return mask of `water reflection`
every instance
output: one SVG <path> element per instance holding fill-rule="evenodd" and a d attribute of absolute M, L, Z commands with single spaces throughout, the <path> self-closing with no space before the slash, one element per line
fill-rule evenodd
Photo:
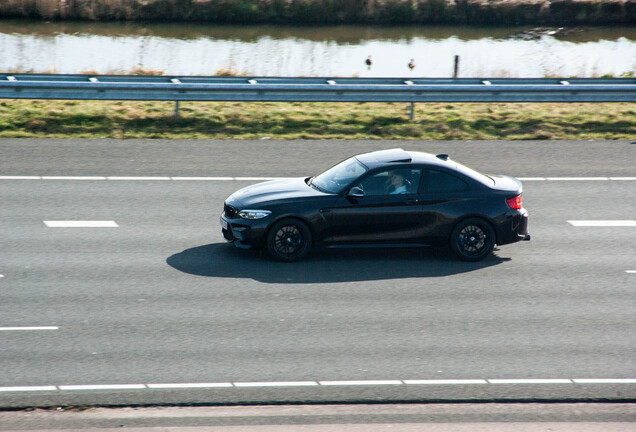
<path fill-rule="evenodd" d="M 461 55 L 460 76 L 493 76 L 518 77 L 619 75 L 636 72 L 636 28 L 626 27 L 581 28 L 529 33 L 527 28 L 406 27 L 373 27 L 355 26 L 315 27 L 263 26 L 223 26 L 204 24 L 71 23 L 38 23 L 19 21 L 1 21 L 0 26 L 0 70 L 47 71 L 62 73 L 93 71 L 104 73 L 124 73 L 139 67 L 176 75 L 210 75 L 224 69 L 247 75 L 294 76 L 362 76 L 446 77 L 452 75 L 454 55 Z M 369 69 L 364 62 L 369 55 L 373 55 L 373 66 Z M 411 71 L 407 66 L 410 59 L 414 59 L 417 66 Z"/>

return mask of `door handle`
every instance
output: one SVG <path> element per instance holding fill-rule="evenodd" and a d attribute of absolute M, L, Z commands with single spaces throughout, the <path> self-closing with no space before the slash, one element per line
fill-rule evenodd
<path fill-rule="evenodd" d="M 406 199 L 406 204 L 409 205 L 413 205 L 418 203 L 418 200 L 413 198 L 410 198 Z"/>

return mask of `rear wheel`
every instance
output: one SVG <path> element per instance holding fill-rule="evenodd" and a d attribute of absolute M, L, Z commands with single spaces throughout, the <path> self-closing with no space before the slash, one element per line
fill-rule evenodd
<path fill-rule="evenodd" d="M 267 238 L 267 245 L 268 251 L 272 257 L 278 260 L 288 262 L 296 261 L 302 259 L 309 253 L 312 243 L 312 238 L 310 230 L 303 222 L 292 219 L 287 219 L 278 222 L 272 226 Z"/>
<path fill-rule="evenodd" d="M 463 261 L 479 261 L 483 259 L 491 253 L 495 244 L 495 236 L 494 231 L 490 224 L 482 219 L 476 218 L 472 218 L 461 222 L 456 226 L 451 235 L 450 242 L 450 246 L 454 254 Z"/>

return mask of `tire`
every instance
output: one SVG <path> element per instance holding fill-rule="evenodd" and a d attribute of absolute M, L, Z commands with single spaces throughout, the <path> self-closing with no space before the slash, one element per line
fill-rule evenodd
<path fill-rule="evenodd" d="M 473 262 L 482 260 L 491 253 L 495 245 L 495 234 L 491 225 L 483 219 L 476 218 L 472 218 L 460 222 L 454 229 L 450 238 L 450 247 L 454 254 L 461 260 Z"/>
<path fill-rule="evenodd" d="M 277 260 L 287 262 L 291 262 L 300 260 L 307 256 L 311 249 L 312 243 L 312 237 L 311 232 L 306 224 L 298 220 L 292 219 L 286 219 L 278 222 L 273 225 L 270 230 L 267 239 L 267 248 L 270 255 Z"/>

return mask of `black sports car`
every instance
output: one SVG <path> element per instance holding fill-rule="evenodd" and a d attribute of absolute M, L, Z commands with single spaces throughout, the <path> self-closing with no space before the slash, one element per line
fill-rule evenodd
<path fill-rule="evenodd" d="M 522 206 L 522 183 L 511 176 L 486 176 L 451 160 L 446 156 L 392 149 L 358 155 L 342 161 L 318 176 L 270 181 L 243 188 L 226 199 L 221 217 L 222 232 L 225 239 L 240 247 L 265 246 L 274 258 L 284 261 L 294 261 L 305 257 L 315 244 L 330 247 L 351 246 L 427 246 L 447 244 L 461 260 L 478 261 L 490 254 L 494 246 L 530 239 L 527 229 L 528 213 Z"/>

